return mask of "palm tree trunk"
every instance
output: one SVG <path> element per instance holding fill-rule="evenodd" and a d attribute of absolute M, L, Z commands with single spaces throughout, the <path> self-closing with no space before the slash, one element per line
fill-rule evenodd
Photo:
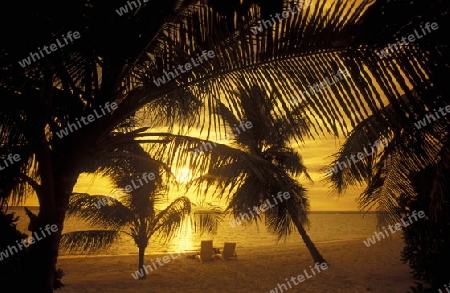
<path fill-rule="evenodd" d="M 39 205 L 39 212 L 36 224 L 32 229 L 41 238 L 30 246 L 28 264 L 26 273 L 27 287 L 32 287 L 30 292 L 45 293 L 52 293 L 55 277 L 58 254 L 58 250 L 69 199 L 79 174 L 74 169 L 73 165 L 70 164 L 60 163 L 58 167 L 53 166 L 49 154 L 44 152 L 39 154 L 38 158 L 40 166 L 41 180 L 41 186 L 42 190 L 38 193 Z M 56 224 L 58 230 L 43 238 L 40 228 L 45 229 L 47 224 L 51 226 Z M 56 168 L 58 172 L 54 171 Z"/>
<path fill-rule="evenodd" d="M 145 251 L 145 247 L 140 246 L 138 247 L 139 251 L 139 259 L 138 263 L 139 263 L 138 271 L 144 268 L 144 263 Z M 145 271 L 144 270 L 144 274 L 141 278 L 140 276 L 139 279 L 145 279 L 146 277 Z"/>
<path fill-rule="evenodd" d="M 315 263 L 316 262 L 323 263 L 327 263 L 323 256 L 322 256 L 309 236 L 303 226 L 299 219 L 295 216 L 293 216 L 291 212 L 290 214 L 293 221 L 293 222 L 302 238 L 303 241 L 307 247 Z"/>

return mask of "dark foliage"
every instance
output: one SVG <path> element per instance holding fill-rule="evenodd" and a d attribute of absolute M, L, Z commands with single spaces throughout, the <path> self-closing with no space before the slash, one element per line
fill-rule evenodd
<path fill-rule="evenodd" d="M 14 254 L 0 260 L 0 284 L 8 285 L 9 288 L 19 288 L 20 283 L 23 282 L 23 270 L 25 266 L 25 261 L 26 251 L 22 250 Z M 20 242 L 23 239 L 28 235 L 22 233 L 16 229 L 17 222 L 19 217 L 15 217 L 13 213 L 6 214 L 6 213 L 0 210 L 0 231 L 2 231 L 0 239 L 0 252 L 7 251 L 9 246 L 16 246 L 16 240 Z"/>
<path fill-rule="evenodd" d="M 414 279 L 418 281 L 416 290 L 419 292 L 436 292 L 436 290 L 441 289 L 450 282 L 450 279 L 447 267 L 450 262 L 450 212 L 449 195 L 450 189 L 447 183 L 443 186 L 442 194 L 446 197 L 445 198 L 437 219 L 433 219 L 428 214 L 426 218 L 411 225 L 405 228 L 404 235 L 405 246 L 402 253 L 402 260 L 409 263 Z M 447 182 L 450 178 L 450 173 L 448 169 L 442 174 L 437 174 L 436 168 L 430 167 L 414 175 L 413 180 L 418 197 L 414 198 L 408 196 L 404 196 L 400 205 L 404 212 L 416 210 L 418 211 L 423 210 L 427 214 L 430 209 L 432 199 L 429 195 L 436 176 L 441 176 Z M 430 291 L 427 287 L 432 287 Z"/>

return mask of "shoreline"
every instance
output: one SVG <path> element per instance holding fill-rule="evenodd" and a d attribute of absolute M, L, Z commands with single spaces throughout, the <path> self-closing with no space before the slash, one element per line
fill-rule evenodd
<path fill-rule="evenodd" d="M 148 274 L 145 280 L 135 280 L 132 276 L 138 269 L 138 260 L 137 255 L 124 256 L 59 258 L 57 267 L 63 269 L 66 274 L 61 281 L 66 285 L 61 292 L 80 293 L 86 292 L 129 293 L 137 292 L 141 293 L 194 292 L 246 292 L 268 292 L 287 279 L 297 275 L 315 264 L 303 242 L 292 245 L 278 245 L 244 248 L 236 246 L 237 260 L 207 262 L 202 264 L 197 260 L 187 258 L 182 255 Z M 323 243 L 315 243 L 320 252 L 328 262 L 329 269 L 287 290 L 288 293 L 300 292 L 332 292 L 343 293 L 354 292 L 358 293 L 365 292 L 377 293 L 394 292 L 405 292 L 414 284 L 409 272 L 409 266 L 400 262 L 400 252 L 403 247 L 402 239 L 394 239 L 378 243 L 372 247 L 365 247 L 361 240 L 357 240 Z M 144 264 L 148 265 L 158 254 L 145 255 Z"/>
<path fill-rule="evenodd" d="M 139 253 L 121 254 L 89 254 L 85 255 L 79 254 L 73 255 L 60 253 L 57 259 L 94 258 L 121 257 L 137 257 Z M 262 250 L 266 250 L 283 247 L 287 249 L 298 248 L 299 244 L 304 246 L 305 250 L 306 248 L 305 244 L 302 242 L 296 243 L 290 243 L 284 244 L 284 243 L 264 245 L 248 247 L 240 247 L 238 242 L 236 249 L 243 251 L 250 251 L 262 249 Z M 334 244 L 341 243 L 346 244 L 354 242 L 359 242 L 364 246 L 363 240 L 367 240 L 367 238 L 356 238 L 352 239 L 340 239 L 320 241 L 314 241 L 315 246 L 319 246 L 325 243 L 324 247 L 328 244 Z M 147 248 L 145 256 L 157 256 L 171 254 L 169 253 L 193 254 L 199 251 L 195 249 L 183 251 L 147 252 L 149 251 Z M 400 237 L 391 235 L 391 239 L 384 239 L 378 243 L 393 241 L 397 241 Z"/>

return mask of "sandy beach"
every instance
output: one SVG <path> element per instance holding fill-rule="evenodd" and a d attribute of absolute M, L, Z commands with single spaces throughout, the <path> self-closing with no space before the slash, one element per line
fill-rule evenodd
<path fill-rule="evenodd" d="M 130 293 L 208 292 L 268 292 L 292 277 L 297 277 L 314 264 L 304 244 L 299 243 L 295 245 L 282 244 L 249 249 L 237 247 L 238 260 L 218 261 L 203 263 L 185 257 L 193 253 L 183 254 L 149 273 L 145 280 L 135 280 L 131 274 L 137 271 L 137 255 L 122 256 L 60 257 L 58 267 L 63 269 L 66 274 L 62 280 L 66 287 L 57 292 L 86 293 L 84 292 Z M 413 284 L 408 265 L 400 262 L 400 252 L 403 246 L 401 238 L 377 243 L 370 247 L 366 247 L 361 240 L 356 241 L 324 242 L 315 244 L 329 263 L 329 268 L 296 285 L 291 282 L 293 287 L 283 292 L 362 292 L 385 293 L 406 293 Z M 157 258 L 170 255 L 149 255 L 145 259 L 145 263 L 149 264 Z M 277 292 L 282 292 L 279 288 Z"/>

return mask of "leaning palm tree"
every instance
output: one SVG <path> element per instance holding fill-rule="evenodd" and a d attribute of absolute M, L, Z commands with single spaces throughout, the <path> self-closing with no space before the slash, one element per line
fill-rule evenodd
<path fill-rule="evenodd" d="M 234 93 L 239 96 L 240 104 L 234 106 L 242 111 L 237 115 L 222 103 L 218 104 L 218 111 L 227 123 L 227 127 L 233 134 L 233 143 L 229 145 L 217 144 L 209 150 L 205 147 L 204 152 L 193 151 L 192 143 L 200 144 L 200 140 L 182 136 L 175 136 L 175 147 L 179 152 L 164 152 L 162 148 L 156 146 L 150 147 L 150 152 L 155 155 L 166 156 L 171 160 L 175 154 L 184 151 L 193 157 L 188 159 L 195 174 L 200 175 L 187 186 L 206 192 L 214 187 L 213 195 L 219 198 L 226 197 L 228 204 L 227 210 L 232 212 L 236 216 L 254 211 L 254 217 L 250 217 L 249 222 L 257 222 L 262 219 L 260 214 L 253 210 L 253 206 L 259 207 L 268 200 L 273 201 L 270 196 L 279 192 L 287 192 L 291 195 L 288 200 L 279 202 L 265 213 L 265 223 L 273 233 L 278 234 L 278 241 L 292 233 L 293 226 L 296 228 L 315 262 L 326 262 L 308 235 L 304 227 L 309 223 L 307 215 L 309 204 L 305 189 L 296 181 L 296 177 L 303 175 L 307 180 L 311 180 L 302 161 L 301 156 L 290 146 L 291 140 L 295 140 L 297 131 L 308 133 L 309 126 L 302 117 L 301 108 L 306 105 L 300 101 L 290 115 L 294 118 L 294 124 L 286 124 L 283 119 L 274 115 L 274 96 L 268 96 L 260 87 L 253 87 L 249 95 L 242 89 Z M 246 121 L 251 128 L 242 130 L 242 121 Z M 207 172 L 201 173 L 204 164 L 208 165 Z M 202 140 L 203 146 L 208 145 Z"/>
<path fill-rule="evenodd" d="M 258 87 L 253 87 L 248 96 L 245 90 L 237 91 L 241 102 L 242 116 L 238 117 L 223 104 L 219 104 L 220 111 L 230 127 L 245 119 L 251 121 L 254 129 L 237 134 L 236 141 L 237 147 L 249 153 L 253 160 L 264 160 L 270 164 L 273 174 L 267 174 L 271 177 L 262 179 L 255 170 L 268 167 L 251 161 L 243 170 L 254 169 L 243 178 L 240 186 L 228 193 L 230 201 L 228 209 L 232 210 L 235 216 L 254 206 L 260 206 L 272 194 L 276 194 L 281 191 L 287 191 L 290 195 L 288 200 L 277 204 L 275 208 L 269 209 L 265 214 L 265 220 L 271 230 L 278 234 L 279 239 L 290 234 L 292 230 L 291 225 L 295 226 L 315 262 L 326 262 L 308 235 L 304 227 L 309 223 L 307 216 L 309 208 L 309 201 L 306 195 L 306 191 L 295 179 L 299 174 L 310 180 L 309 176 L 300 156 L 290 145 L 291 139 L 295 138 L 298 130 L 308 131 L 308 127 L 301 114 L 300 109 L 304 105 L 300 102 L 291 114 L 296 118 L 294 124 L 285 124 L 283 119 L 273 115 L 276 102 Z M 209 185 L 220 181 L 231 182 L 226 177 L 240 176 L 237 172 L 229 170 L 238 170 L 242 163 L 233 162 L 221 165 L 215 165 L 208 173 L 199 179 L 207 178 Z M 227 188 L 228 184 L 222 184 L 223 188 Z M 281 179 L 278 183 L 275 179 Z"/>

